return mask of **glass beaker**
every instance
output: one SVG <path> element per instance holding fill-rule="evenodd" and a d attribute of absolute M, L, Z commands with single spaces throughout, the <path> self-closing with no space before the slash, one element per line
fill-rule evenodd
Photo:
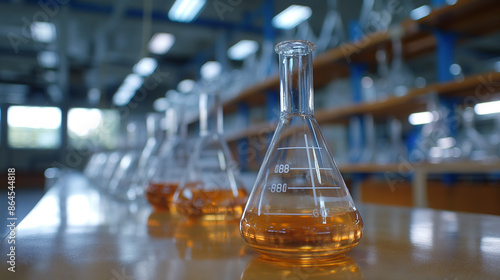
<path fill-rule="evenodd" d="M 198 217 L 208 220 L 231 220 L 240 218 L 247 200 L 248 194 L 239 178 L 239 174 L 236 164 L 232 158 L 227 144 L 223 137 L 222 109 L 218 90 L 209 84 L 200 91 L 199 102 L 200 113 L 199 128 L 199 137 L 196 142 L 189 160 L 188 167 L 174 196 L 176 211 L 186 216 Z"/>
<path fill-rule="evenodd" d="M 148 184 L 146 188 L 146 199 L 157 209 L 168 210 L 172 203 L 174 194 L 178 187 L 182 177 L 186 169 L 190 152 L 189 151 L 190 148 L 187 142 L 187 129 L 184 117 L 185 105 L 179 93 L 172 93 L 169 96 L 170 106 L 166 109 L 165 117 L 167 132 L 167 140 L 160 149 L 156 160 L 157 162 L 151 166 L 148 172 L 152 174 L 149 178 Z"/>
<path fill-rule="evenodd" d="M 280 84 L 281 110 L 279 122 L 267 152 L 240 222 L 240 231 L 244 239 L 251 247 L 270 258 L 296 260 L 303 262 L 322 260 L 334 258 L 357 245 L 362 235 L 363 223 L 321 132 L 313 111 L 312 54 L 316 46 L 310 42 L 297 40 L 278 43 L 275 49 L 279 55 L 280 67 Z"/>

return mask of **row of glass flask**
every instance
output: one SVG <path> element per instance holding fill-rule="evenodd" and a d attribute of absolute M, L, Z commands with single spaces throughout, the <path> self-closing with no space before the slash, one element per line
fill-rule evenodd
<path fill-rule="evenodd" d="M 357 245 L 362 235 L 363 223 L 314 117 L 312 75 L 312 54 L 316 45 L 306 41 L 283 41 L 274 48 L 279 55 L 281 108 L 279 122 L 262 164 L 250 196 L 240 181 L 236 163 L 232 159 L 228 146 L 222 135 L 222 109 L 217 88 L 211 83 L 205 83 L 198 89 L 200 111 L 199 136 L 190 148 L 187 144 L 185 123 L 182 116 L 185 109 L 180 98 L 166 113 L 169 135 L 168 140 L 161 142 L 158 135 L 152 133 L 158 125 L 158 118 L 148 117 L 149 138 L 141 154 L 131 152 L 115 159 L 110 153 L 103 165 L 96 164 L 103 160 L 99 154 L 92 157 L 85 172 L 96 183 L 109 184 L 108 190 L 126 199 L 133 199 L 144 193 L 149 202 L 157 209 L 170 209 L 184 216 L 206 220 L 240 220 L 240 231 L 243 238 L 251 247 L 271 258 L 310 260 L 333 258 Z M 116 161 L 114 175 L 103 178 L 107 165 L 111 160 Z M 135 172 L 129 172 L 126 167 L 132 162 L 136 162 Z"/>

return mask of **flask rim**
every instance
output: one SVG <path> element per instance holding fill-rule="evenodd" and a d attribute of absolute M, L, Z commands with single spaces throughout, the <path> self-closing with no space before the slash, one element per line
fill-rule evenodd
<path fill-rule="evenodd" d="M 275 52 L 281 55 L 287 55 L 291 56 L 296 55 L 307 55 L 311 53 L 316 49 L 316 45 L 313 42 L 304 40 L 287 40 L 279 43 L 275 46 Z"/>

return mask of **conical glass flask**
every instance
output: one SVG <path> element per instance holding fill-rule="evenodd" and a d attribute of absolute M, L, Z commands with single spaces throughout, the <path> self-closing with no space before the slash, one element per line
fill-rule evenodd
<path fill-rule="evenodd" d="M 122 156 L 109 183 L 108 190 L 111 194 L 120 199 L 127 200 L 135 200 L 140 192 L 132 185 L 130 183 L 134 177 L 134 174 L 138 166 L 141 150 L 143 142 L 140 138 L 139 127 L 144 125 L 141 123 L 130 122 L 127 126 L 127 130 L 129 135 L 127 150 L 123 152 Z"/>
<path fill-rule="evenodd" d="M 151 170 L 149 171 L 152 175 L 149 179 L 148 185 L 146 189 L 146 198 L 155 208 L 165 210 L 169 209 L 172 203 L 174 194 L 177 189 L 183 175 L 187 167 L 190 152 L 190 148 L 187 142 L 187 129 L 184 117 L 185 105 L 179 93 L 174 93 L 169 95 L 170 103 L 165 116 L 167 132 L 167 140 L 160 149 L 157 158 L 157 163 L 151 166 Z"/>
<path fill-rule="evenodd" d="M 199 136 L 191 154 L 186 172 L 184 174 L 178 189 L 174 196 L 174 202 L 177 212 L 190 217 L 199 217 L 206 220 L 232 220 L 240 218 L 247 200 L 248 194 L 240 180 L 237 167 L 231 156 L 228 146 L 222 135 L 222 110 L 219 93 L 212 85 L 206 85 L 200 94 L 199 103 L 200 113 Z"/>
<path fill-rule="evenodd" d="M 325 141 L 313 113 L 312 56 L 315 46 L 312 42 L 295 40 L 281 42 L 274 48 L 279 55 L 281 110 L 279 122 L 267 152 L 240 222 L 240 231 L 244 240 L 253 248 L 267 257 L 275 259 L 285 259 L 303 262 L 334 258 L 357 245 L 362 235 L 363 223 Z"/>
<path fill-rule="evenodd" d="M 165 139 L 165 131 L 161 124 L 164 119 L 163 113 L 150 113 L 147 115 L 146 122 L 147 140 L 139 157 L 137 168 L 134 173 L 131 182 L 131 189 L 135 189 L 138 195 L 143 195 L 149 181 L 153 174 L 151 173 L 152 166 L 158 163 L 157 157 L 161 146 Z"/>

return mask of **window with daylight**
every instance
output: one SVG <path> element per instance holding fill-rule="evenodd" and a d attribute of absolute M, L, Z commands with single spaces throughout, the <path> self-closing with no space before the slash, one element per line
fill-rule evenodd
<path fill-rule="evenodd" d="M 120 116 L 118 110 L 104 110 L 93 108 L 73 108 L 68 111 L 68 140 L 71 147 L 78 149 L 94 150 L 96 148 L 113 149 L 117 146 L 120 123 Z"/>
<path fill-rule="evenodd" d="M 61 143 L 61 139 L 60 135 L 61 131 L 61 116 L 62 116 L 60 108 L 54 107 L 19 106 L 9 106 L 7 113 L 7 120 L 8 128 L 7 135 L 8 145 L 13 148 L 55 149 L 60 147 Z"/>

